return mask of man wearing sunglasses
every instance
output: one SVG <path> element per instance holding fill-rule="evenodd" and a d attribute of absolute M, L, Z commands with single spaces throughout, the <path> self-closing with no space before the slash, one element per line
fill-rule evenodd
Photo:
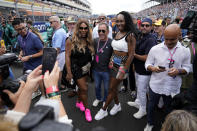
<path fill-rule="evenodd" d="M 160 97 L 162 97 L 163 98 L 165 110 L 166 114 L 171 112 L 171 107 L 172 97 L 179 93 L 180 93 L 180 89 L 182 81 L 181 75 L 183 75 L 188 74 L 191 70 L 191 55 L 189 49 L 188 49 L 181 45 L 181 44 L 178 40 L 180 36 L 181 32 L 179 26 L 176 24 L 172 24 L 168 26 L 167 26 L 164 32 L 165 41 L 160 44 L 157 45 L 152 48 L 149 53 L 145 64 L 145 67 L 147 70 L 152 72 L 149 84 L 150 86 L 149 92 L 148 113 L 147 115 L 148 123 L 144 131 L 151 131 L 153 127 L 154 123 L 153 122 L 155 106 L 157 105 Z"/>
<path fill-rule="evenodd" d="M 157 44 L 155 36 L 151 33 L 152 25 L 152 20 L 148 18 L 146 18 L 142 20 L 140 28 L 141 34 L 140 38 L 138 39 L 136 43 L 136 47 L 134 57 L 135 75 L 136 80 L 137 94 L 137 99 L 133 102 L 129 101 L 128 104 L 130 106 L 136 107 L 139 109 L 138 112 L 133 115 L 136 119 L 140 119 L 147 114 L 146 111 L 146 105 L 147 101 L 146 96 L 147 90 L 149 83 L 151 72 L 147 71 L 146 71 L 145 67 L 144 67 L 147 56 L 151 48 Z"/>
<path fill-rule="evenodd" d="M 58 52 L 57 58 L 58 64 L 60 68 L 60 80 L 61 82 L 63 68 L 65 63 L 65 45 L 67 36 L 66 32 L 62 27 L 60 22 L 60 18 L 57 16 L 51 16 L 49 19 L 50 25 L 53 29 L 54 30 L 52 38 L 52 47 L 57 49 L 57 54 Z"/>
<path fill-rule="evenodd" d="M 107 23 L 107 20 L 105 14 L 100 14 L 99 18 L 98 16 L 99 23 Z M 92 35 L 93 33 L 93 39 L 99 38 L 98 29 L 98 23 L 96 27 L 94 27 L 93 31 Z M 111 39 L 112 39 L 112 29 L 110 25 L 108 25 L 109 29 L 108 37 Z"/>
<path fill-rule="evenodd" d="M 95 107 L 98 106 L 99 102 L 105 102 L 106 99 L 108 95 L 109 80 L 110 78 L 109 73 L 109 69 L 108 67 L 109 63 L 112 53 L 112 47 L 111 45 L 112 39 L 108 38 L 109 28 L 108 24 L 104 23 L 100 23 L 98 26 L 98 30 L 99 38 L 94 39 L 94 40 L 95 58 L 93 64 L 93 74 L 95 82 L 95 86 L 96 98 L 93 103 L 94 108 Z M 104 96 L 102 99 L 101 94 L 101 86 L 103 80 L 104 88 Z"/>
<path fill-rule="evenodd" d="M 24 62 L 24 67 L 23 69 L 24 73 L 28 70 L 33 70 L 42 63 L 43 47 L 43 45 L 40 39 L 37 35 L 32 32 L 28 31 L 28 29 L 26 25 L 23 20 L 19 18 L 15 18 L 12 24 L 14 28 L 17 32 L 19 34 L 18 38 L 18 42 L 21 50 L 19 55 L 19 59 L 23 62 Z"/>

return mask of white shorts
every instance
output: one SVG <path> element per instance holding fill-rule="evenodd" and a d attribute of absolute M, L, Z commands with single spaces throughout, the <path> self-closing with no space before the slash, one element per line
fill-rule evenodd
<path fill-rule="evenodd" d="M 60 67 L 60 71 L 64 71 L 63 70 L 65 63 L 65 51 L 60 53 L 59 53 L 57 57 L 58 65 Z"/>

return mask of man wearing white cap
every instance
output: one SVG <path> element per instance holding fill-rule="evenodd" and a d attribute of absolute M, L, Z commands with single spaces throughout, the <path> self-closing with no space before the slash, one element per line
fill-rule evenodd
<path fill-rule="evenodd" d="M 100 14 L 99 18 L 98 16 L 99 22 L 100 23 L 107 23 L 105 14 Z M 93 30 L 93 34 L 92 32 L 93 36 L 93 39 L 95 39 L 99 37 L 98 32 L 98 24 Z M 109 31 L 108 38 L 112 39 L 112 29 L 110 25 L 108 25 L 109 27 Z"/>

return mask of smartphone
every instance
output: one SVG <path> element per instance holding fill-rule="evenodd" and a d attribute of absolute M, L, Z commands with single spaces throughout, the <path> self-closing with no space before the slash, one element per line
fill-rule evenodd
<path fill-rule="evenodd" d="M 161 69 L 165 69 L 165 67 L 163 66 L 157 66 Z"/>
<path fill-rule="evenodd" d="M 45 48 L 43 49 L 43 53 L 42 68 L 42 74 L 43 74 L 48 70 L 50 72 L 51 72 L 53 68 L 56 61 L 57 55 L 57 50 L 54 48 Z"/>

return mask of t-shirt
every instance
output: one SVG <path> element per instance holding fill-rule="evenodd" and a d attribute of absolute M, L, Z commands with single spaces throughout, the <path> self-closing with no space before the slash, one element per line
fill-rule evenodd
<path fill-rule="evenodd" d="M 52 39 L 52 47 L 55 48 L 60 48 L 60 52 L 66 51 L 65 50 L 66 36 L 67 38 L 66 31 L 62 28 L 59 29 L 57 29 L 54 33 Z"/>
<path fill-rule="evenodd" d="M 93 69 L 100 72 L 108 72 L 109 70 L 108 66 L 109 64 L 110 59 L 112 54 L 113 49 L 111 45 L 112 39 L 108 38 L 108 40 L 105 47 L 102 50 L 104 51 L 98 52 L 103 46 L 104 46 L 105 42 L 106 41 L 100 41 L 99 46 L 100 47 L 98 47 L 98 43 L 99 39 L 97 38 L 98 39 L 94 39 L 94 45 L 95 53 L 95 57 L 93 63 Z M 96 60 L 96 55 L 97 55 L 99 60 L 97 64 Z M 97 52 L 97 47 L 98 49 L 98 50 Z"/>
<path fill-rule="evenodd" d="M 148 34 L 146 34 L 143 38 L 139 39 L 136 43 L 136 46 L 135 53 L 139 55 L 148 55 L 149 52 L 151 48 L 157 44 L 157 42 L 154 36 L 150 33 Z M 135 71 L 139 74 L 142 75 L 151 75 L 151 72 L 147 71 L 146 72 L 145 65 L 145 61 L 142 61 L 138 59 L 134 58 Z"/>
<path fill-rule="evenodd" d="M 18 42 L 23 52 L 23 56 L 27 56 L 32 55 L 37 53 L 43 49 L 43 45 L 39 37 L 33 33 L 32 32 L 28 32 L 26 37 L 24 39 L 20 34 L 18 37 Z M 28 61 L 24 62 L 24 68 L 27 70 L 33 70 L 38 66 L 41 64 L 42 64 L 42 56 L 34 58 L 30 58 Z"/>

